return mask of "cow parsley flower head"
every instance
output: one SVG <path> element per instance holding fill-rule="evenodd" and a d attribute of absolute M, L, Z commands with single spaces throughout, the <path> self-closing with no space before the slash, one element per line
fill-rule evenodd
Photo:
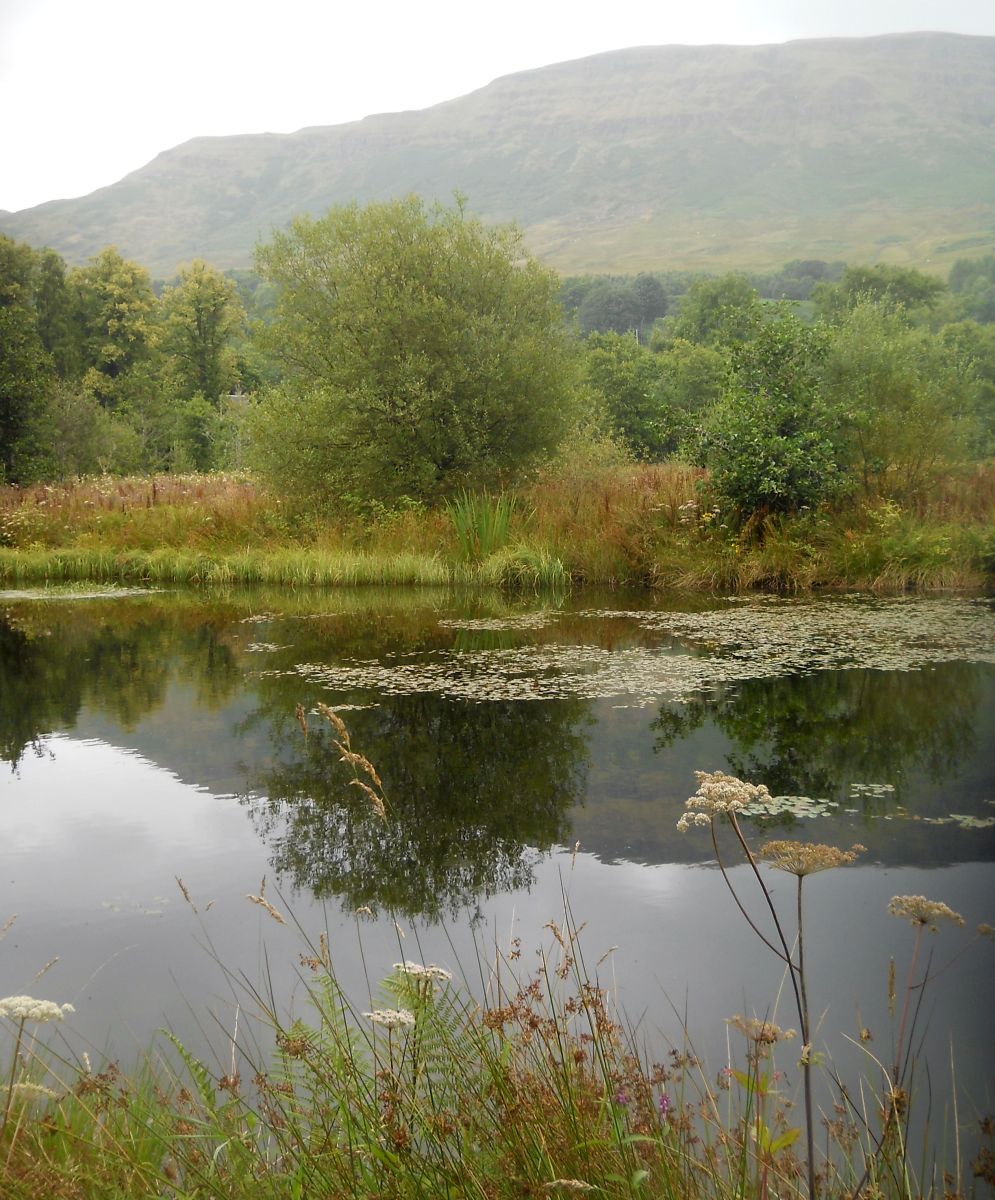
<path fill-rule="evenodd" d="M 362 1014 L 374 1024 L 382 1026 L 390 1030 L 397 1028 L 413 1026 L 416 1020 L 414 1014 L 407 1010 L 385 1009 L 378 1009 Z"/>
<path fill-rule="evenodd" d="M 10 996 L 0 1000 L 0 1016 L 19 1021 L 32 1021 L 41 1023 L 56 1020 L 63 1020 L 64 1016 L 75 1011 L 71 1004 L 60 1005 L 54 1002 L 34 999 L 28 996 Z"/>
<path fill-rule="evenodd" d="M 414 979 L 435 982 L 452 982 L 452 972 L 433 964 L 427 966 L 410 961 L 392 964 L 394 971 Z"/>
<path fill-rule="evenodd" d="M 707 772 L 697 771 L 698 791 L 686 801 L 686 811 L 677 823 L 678 830 L 684 832 L 692 825 L 709 825 L 716 816 L 733 815 L 738 811 L 756 803 L 765 803 L 772 799 L 766 785 L 753 785 L 722 772 Z"/>
<path fill-rule="evenodd" d="M 930 931 L 936 932 L 938 920 L 947 920 L 962 927 L 965 923 L 964 918 L 942 902 L 929 900 L 922 896 L 894 896 L 889 904 L 888 910 L 891 915 L 907 918 L 913 926 L 928 927 Z"/>
<path fill-rule="evenodd" d="M 784 840 L 771 840 L 762 845 L 759 854 L 772 867 L 800 877 L 850 864 L 867 848 L 857 843 L 848 851 L 827 845 Z"/>

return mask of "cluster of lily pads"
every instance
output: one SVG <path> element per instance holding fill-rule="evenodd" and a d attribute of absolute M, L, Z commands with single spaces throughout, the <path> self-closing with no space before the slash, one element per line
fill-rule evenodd
<path fill-rule="evenodd" d="M 833 815 L 839 807 L 838 802 L 826 799 L 821 799 L 798 795 L 779 795 L 769 797 L 766 801 L 751 803 L 740 810 L 742 815 L 758 818 L 788 815 L 798 818 L 811 818 Z"/>
<path fill-rule="evenodd" d="M 768 600 L 701 612 L 589 610 L 571 614 L 571 621 L 607 622 L 623 619 L 660 638 L 659 644 L 606 648 L 592 644 L 531 644 L 514 647 L 470 648 L 296 665 L 291 671 L 334 690 L 369 688 L 388 695 L 433 693 L 470 701 L 555 699 L 571 697 L 624 699 L 641 707 L 664 700 L 681 703 L 743 680 L 844 669 L 912 670 L 945 660 L 995 662 L 995 625 L 988 601 L 839 599 L 801 602 Z M 545 610 L 515 616 L 473 619 L 441 618 L 442 629 L 532 632 L 556 624 L 558 613 Z M 889 785 L 865 785 L 886 790 Z"/>

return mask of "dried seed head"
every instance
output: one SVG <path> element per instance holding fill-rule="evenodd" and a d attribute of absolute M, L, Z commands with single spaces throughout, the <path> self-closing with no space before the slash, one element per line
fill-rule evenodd
<path fill-rule="evenodd" d="M 387 813 L 383 797 L 372 788 L 364 782 L 358 779 L 354 779 L 349 781 L 350 786 L 356 786 L 363 790 L 369 798 L 373 809 L 375 813 L 385 824 L 387 820 Z"/>
<path fill-rule="evenodd" d="M 757 803 L 768 803 L 771 798 L 766 785 L 753 785 L 721 772 L 707 772 L 695 771 L 699 786 L 697 792 L 685 802 L 686 811 L 677 823 L 678 830 L 684 832 L 692 825 L 709 825 L 715 816 L 734 815 L 737 811 Z"/>
<path fill-rule="evenodd" d="M 888 907 L 889 914 L 908 919 L 913 926 L 926 927 L 935 933 L 939 921 L 946 920 L 960 926 L 965 924 L 964 918 L 942 902 L 929 900 L 922 896 L 894 896 Z"/>
<path fill-rule="evenodd" d="M 347 728 L 341 718 L 333 709 L 326 705 L 319 702 L 316 706 L 317 710 L 325 717 L 336 731 L 343 743 L 345 748 L 348 749 L 350 745 L 350 738 Z"/>
<path fill-rule="evenodd" d="M 756 1044 L 767 1046 L 772 1045 L 779 1041 L 790 1040 L 798 1035 L 794 1029 L 783 1029 L 771 1021 L 749 1018 L 737 1014 L 727 1020 L 727 1024 L 731 1025 Z"/>
<path fill-rule="evenodd" d="M 261 895 L 247 894 L 246 898 L 251 902 L 261 907 L 275 920 L 282 925 L 286 924 L 285 919 L 273 905 Z"/>
<path fill-rule="evenodd" d="M 782 840 L 771 840 L 761 846 L 759 856 L 767 861 L 771 867 L 793 874 L 799 877 L 850 864 L 855 861 L 859 853 L 863 852 L 866 848 L 856 843 L 848 852 L 828 845 Z"/>

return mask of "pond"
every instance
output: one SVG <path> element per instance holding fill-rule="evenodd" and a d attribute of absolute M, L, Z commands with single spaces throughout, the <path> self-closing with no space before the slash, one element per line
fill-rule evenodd
<path fill-rule="evenodd" d="M 953 1049 L 966 1117 L 991 1110 L 995 1059 L 990 1029 L 995 944 L 971 942 L 976 923 L 995 921 L 995 607 L 982 598 L 698 598 L 586 593 L 520 602 L 499 594 L 395 592 L 0 594 L 0 795 L 0 920 L 18 914 L 0 945 L 0 995 L 25 992 L 76 1005 L 70 1036 L 127 1060 L 166 1025 L 197 1047 L 230 1025 L 241 979 L 269 982 L 288 1005 L 299 990 L 301 935 L 327 930 L 336 971 L 361 1006 L 398 957 L 438 962 L 479 980 L 476 961 L 522 938 L 524 968 L 568 903 L 590 966 L 650 1047 L 681 1043 L 683 1024 L 716 1071 L 726 1061 L 726 1017 L 771 1011 L 782 980 L 779 965 L 750 931 L 724 886 L 707 830 L 676 831 L 697 770 L 723 770 L 767 786 L 777 799 L 774 814 L 743 821 L 754 844 L 769 836 L 866 847 L 857 864 L 807 881 L 807 949 L 820 1042 L 842 1071 L 868 1069 L 858 1034 L 869 1029 L 875 1053 L 887 1062 L 894 1027 L 886 996 L 889 958 L 907 967 L 913 931 L 886 911 L 894 894 L 942 899 L 967 919 L 930 937 L 933 970 L 955 959 L 927 993 L 920 1020 L 940 1096 Z M 383 823 L 334 750 L 317 703 L 333 706 L 382 778 L 390 813 Z M 731 840 L 720 847 L 750 912 L 762 919 L 755 887 Z M 795 880 L 765 870 L 776 901 L 791 916 Z M 245 897 L 261 894 L 289 919 L 284 927 Z M 782 996 L 779 1020 L 796 1023 Z"/>

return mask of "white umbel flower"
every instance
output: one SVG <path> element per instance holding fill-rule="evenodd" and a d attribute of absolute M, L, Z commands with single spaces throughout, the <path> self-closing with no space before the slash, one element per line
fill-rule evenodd
<path fill-rule="evenodd" d="M 690 825 L 709 825 L 716 816 L 733 815 L 740 810 L 757 803 L 766 804 L 772 799 L 766 785 L 753 785 L 722 772 L 707 772 L 695 771 L 699 786 L 695 795 L 686 801 L 686 811 L 677 823 L 677 829 L 684 833 Z"/>
<path fill-rule="evenodd" d="M 394 971 L 415 979 L 426 980 L 434 982 L 452 982 L 452 972 L 434 964 L 424 965 L 409 961 L 393 964 Z"/>
<path fill-rule="evenodd" d="M 64 1016 L 75 1011 L 71 1004 L 60 1005 L 52 1001 L 34 999 L 28 996 L 10 996 L 0 1000 L 0 1016 L 19 1021 L 32 1021 L 40 1023 L 57 1020 L 63 1020 Z"/>
<path fill-rule="evenodd" d="M 416 1020 L 414 1014 L 407 1010 L 383 1009 L 378 1009 L 362 1014 L 374 1024 L 382 1026 L 390 1030 L 401 1027 L 413 1026 Z"/>

